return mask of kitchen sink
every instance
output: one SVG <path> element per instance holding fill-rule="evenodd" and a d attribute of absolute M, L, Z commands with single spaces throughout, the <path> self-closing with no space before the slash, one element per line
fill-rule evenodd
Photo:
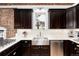
<path fill-rule="evenodd" d="M 49 45 L 49 41 L 48 38 L 44 37 L 34 37 L 32 41 L 32 45 Z"/>

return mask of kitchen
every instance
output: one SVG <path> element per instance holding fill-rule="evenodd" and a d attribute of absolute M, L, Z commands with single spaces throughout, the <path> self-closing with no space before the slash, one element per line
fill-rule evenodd
<path fill-rule="evenodd" d="M 79 35 L 79 29 L 78 31 L 79 26 L 79 22 L 78 18 L 79 20 L 78 14 L 79 14 L 78 12 L 79 6 L 78 4 L 74 5 L 74 3 L 32 3 L 34 4 L 30 3 L 12 3 L 14 4 L 8 3 L 9 4 L 5 3 L 3 3 L 5 4 L 0 4 L 0 56 L 78 56 L 79 54 L 79 39 L 78 41 Z"/>

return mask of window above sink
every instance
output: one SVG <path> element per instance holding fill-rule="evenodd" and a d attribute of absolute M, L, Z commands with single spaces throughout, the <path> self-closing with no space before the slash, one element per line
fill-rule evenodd
<path fill-rule="evenodd" d="M 32 25 L 33 29 L 48 29 L 48 9 L 46 8 L 34 8 L 33 11 L 33 25 L 32 23 L 33 27 Z"/>

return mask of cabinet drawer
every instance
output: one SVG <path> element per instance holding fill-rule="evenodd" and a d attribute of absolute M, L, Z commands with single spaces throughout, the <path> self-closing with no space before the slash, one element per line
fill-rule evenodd
<path fill-rule="evenodd" d="M 41 55 L 44 56 L 50 56 L 50 46 L 48 45 L 44 46 L 42 46 L 41 51 Z"/>
<path fill-rule="evenodd" d="M 32 49 L 35 50 L 42 48 L 39 46 L 32 46 Z"/>
<path fill-rule="evenodd" d="M 32 46 L 31 53 L 32 56 L 40 56 L 40 47 L 38 46 Z"/>
<path fill-rule="evenodd" d="M 43 56 L 49 56 L 50 54 L 50 46 L 48 45 L 37 45 L 39 46 L 33 45 L 31 51 L 31 55 L 34 56 L 40 56 L 38 55 Z"/>
<path fill-rule="evenodd" d="M 41 49 L 45 49 L 46 50 L 50 49 L 50 46 L 48 45 L 44 46 L 41 46 Z"/>

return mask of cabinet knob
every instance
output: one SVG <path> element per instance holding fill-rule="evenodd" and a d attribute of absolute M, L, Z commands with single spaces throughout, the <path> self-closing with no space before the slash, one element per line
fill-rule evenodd
<path fill-rule="evenodd" d="M 39 48 L 41 48 L 40 45 Z"/>
<path fill-rule="evenodd" d="M 13 55 L 16 55 L 16 52 L 14 52 Z"/>
<path fill-rule="evenodd" d="M 27 43 L 27 41 L 24 42 Z"/>

